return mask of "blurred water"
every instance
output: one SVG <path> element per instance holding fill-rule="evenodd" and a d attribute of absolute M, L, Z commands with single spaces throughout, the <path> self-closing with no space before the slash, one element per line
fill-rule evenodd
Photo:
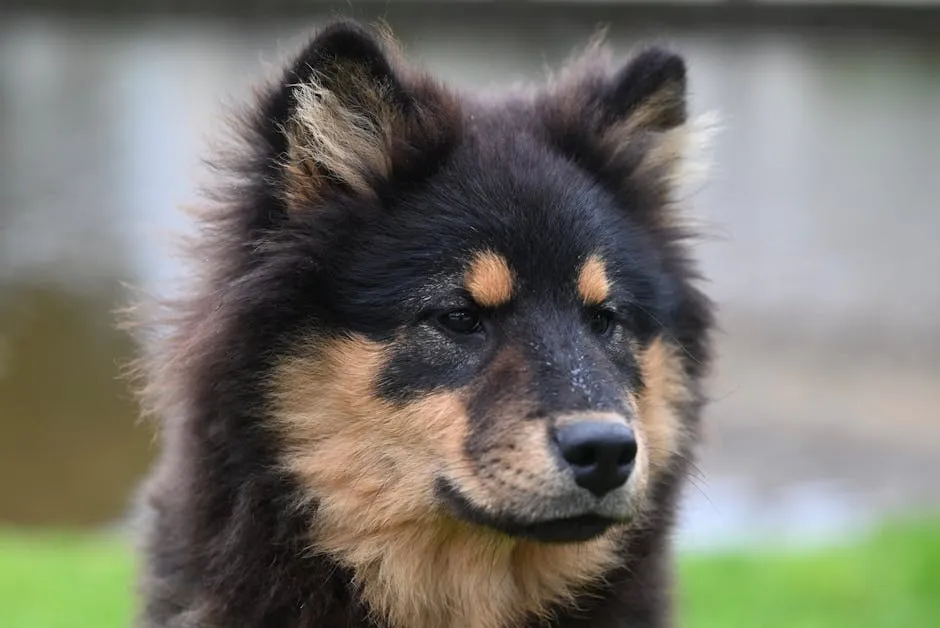
<path fill-rule="evenodd" d="M 715 178 L 694 196 L 695 220 L 709 236 L 697 248 L 723 312 L 724 334 L 701 474 L 689 496 L 682 537 L 690 545 L 790 532 L 811 536 L 840 530 L 893 508 L 937 506 L 931 479 L 940 477 L 940 283 L 933 277 L 940 265 L 940 42 L 874 33 L 710 28 L 657 34 L 688 54 L 696 110 L 720 109 L 726 125 L 717 145 Z M 218 129 L 221 106 L 242 96 L 264 66 L 289 49 L 308 24 L 267 22 L 246 26 L 202 21 L 92 22 L 11 18 L 0 25 L 0 495 L 0 522 L 99 522 L 118 516 L 151 453 L 149 429 L 135 426 L 128 392 L 115 380 L 117 359 L 128 355 L 127 340 L 108 328 L 121 280 L 159 288 L 176 270 L 166 259 L 165 232 L 186 226 L 174 207 L 193 200 L 206 141 Z M 392 22 L 412 52 L 433 69 L 466 86 L 517 80 L 560 60 L 589 35 L 589 24 L 531 21 L 521 37 L 518 25 L 476 23 L 473 28 Z M 622 53 L 636 42 L 630 28 L 614 21 L 611 40 Z"/>

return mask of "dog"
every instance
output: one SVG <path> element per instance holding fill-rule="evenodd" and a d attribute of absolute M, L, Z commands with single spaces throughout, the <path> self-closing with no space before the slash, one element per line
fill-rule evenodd
<path fill-rule="evenodd" d="M 409 62 L 387 30 L 338 19 L 317 31 L 275 80 L 262 89 L 237 124 L 237 141 L 218 161 L 219 182 L 200 209 L 198 234 L 188 243 L 193 277 L 185 292 L 147 320 L 163 326 L 142 360 L 144 408 L 160 417 L 161 455 L 143 487 L 139 625 L 148 628 L 353 627 L 357 628 L 662 627 L 673 623 L 671 531 L 698 439 L 714 319 L 713 305 L 701 288 L 678 193 L 699 133 L 687 110 L 686 62 L 662 46 L 645 47 L 619 65 L 599 40 L 541 83 L 485 94 L 446 86 Z"/>

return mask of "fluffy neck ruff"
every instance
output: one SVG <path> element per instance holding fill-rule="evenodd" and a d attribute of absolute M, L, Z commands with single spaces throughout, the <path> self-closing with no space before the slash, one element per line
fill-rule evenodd
<path fill-rule="evenodd" d="M 576 595 L 590 585 L 600 583 L 604 574 L 617 565 L 620 531 L 614 531 L 590 542 L 573 544 L 546 544 L 511 538 L 501 534 L 455 521 L 443 516 L 409 524 L 393 524 L 365 530 L 358 526 L 339 525 L 340 521 L 356 521 L 356 507 L 343 516 L 333 510 L 320 519 L 316 528 L 318 550 L 329 554 L 354 572 L 354 586 L 375 615 L 397 628 L 427 628 L 445 626 L 456 628 L 501 628 L 516 624 L 529 616 L 545 616 L 553 606 L 573 604 Z"/>

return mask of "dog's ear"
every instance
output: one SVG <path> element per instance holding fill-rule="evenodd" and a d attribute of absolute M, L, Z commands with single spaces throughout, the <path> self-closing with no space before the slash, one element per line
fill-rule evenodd
<path fill-rule="evenodd" d="M 654 196 L 651 205 L 665 205 L 675 189 L 694 173 L 697 142 L 707 140 L 711 125 L 702 128 L 688 120 L 686 63 L 680 55 L 661 47 L 649 47 L 639 52 L 620 67 L 611 71 L 608 52 L 598 43 L 568 67 L 550 89 L 543 102 L 542 114 L 549 131 L 551 141 L 605 181 L 634 197 L 640 189 Z"/>
<path fill-rule="evenodd" d="M 621 68 L 605 86 L 599 97 L 599 104 L 608 124 L 612 127 L 621 127 L 620 132 L 639 131 L 667 131 L 684 124 L 687 120 L 686 99 L 686 64 L 679 55 L 662 48 L 651 47 L 638 54 Z"/>
<path fill-rule="evenodd" d="M 321 31 L 306 48 L 286 74 L 269 109 L 268 121 L 275 125 L 278 138 L 281 196 L 291 212 L 308 209 L 333 191 L 374 197 L 378 186 L 397 177 L 413 175 L 448 143 L 454 134 L 460 118 L 455 100 L 425 75 L 406 67 L 390 37 L 351 22 L 337 22 Z"/>

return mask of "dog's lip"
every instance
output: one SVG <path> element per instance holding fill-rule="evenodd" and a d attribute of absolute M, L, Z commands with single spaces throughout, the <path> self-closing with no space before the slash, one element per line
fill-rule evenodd
<path fill-rule="evenodd" d="M 437 497 L 457 518 L 469 523 L 490 528 L 510 536 L 529 539 L 547 543 L 560 543 L 583 542 L 597 538 L 622 521 L 601 515 L 590 513 L 566 517 L 529 521 L 521 520 L 510 515 L 489 513 L 463 495 L 455 485 L 444 477 L 437 477 L 435 486 Z"/>

